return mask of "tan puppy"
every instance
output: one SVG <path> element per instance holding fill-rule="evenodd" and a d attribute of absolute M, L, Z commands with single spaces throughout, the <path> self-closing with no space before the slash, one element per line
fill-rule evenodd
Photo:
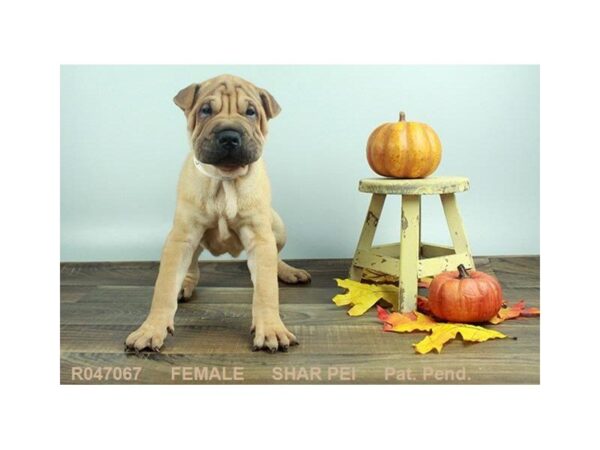
<path fill-rule="evenodd" d="M 156 351 L 160 349 L 168 332 L 173 334 L 178 295 L 186 299 L 190 298 L 199 278 L 198 257 L 204 247 L 216 256 L 227 252 L 236 257 L 244 248 L 248 256 L 248 265 L 254 287 L 252 310 L 253 350 L 286 351 L 289 346 L 297 344 L 297 339 L 284 325 L 279 315 L 278 278 L 287 283 L 302 283 L 310 281 L 310 275 L 305 271 L 288 266 L 277 256 L 287 240 L 282 220 L 272 208 L 270 186 L 261 156 L 267 129 L 267 121 L 280 113 L 280 107 L 269 93 L 238 77 L 223 75 L 199 84 L 193 84 L 181 90 L 173 100 L 186 114 L 191 151 L 186 160 L 179 179 L 176 211 L 173 226 L 164 245 L 150 312 L 142 325 L 126 338 L 126 347 L 138 350 L 146 348 Z"/>

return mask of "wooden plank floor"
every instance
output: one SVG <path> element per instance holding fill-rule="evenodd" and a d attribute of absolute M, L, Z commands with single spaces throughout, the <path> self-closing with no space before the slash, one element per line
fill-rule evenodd
<path fill-rule="evenodd" d="M 251 352 L 250 323 L 252 288 L 245 262 L 200 262 L 201 280 L 191 301 L 180 305 L 175 320 L 175 337 L 168 337 L 161 353 L 124 353 L 123 345 L 124 338 L 142 322 L 147 314 L 159 263 L 61 263 L 61 383 L 66 384 L 208 384 L 247 383 L 251 384 L 310 383 L 370 384 L 401 383 L 539 384 L 539 317 L 508 321 L 491 327 L 516 338 L 469 345 L 457 340 L 446 345 L 441 354 L 417 355 L 412 348 L 425 334 L 384 333 L 373 309 L 357 319 L 347 316 L 345 308 L 335 306 L 330 299 L 339 292 L 333 279 L 346 276 L 349 260 L 298 260 L 291 263 L 311 271 L 313 282 L 307 286 L 280 286 L 282 318 L 301 344 L 286 353 Z M 508 300 L 524 299 L 528 305 L 539 306 L 539 257 L 484 257 L 475 259 L 477 268 L 498 277 Z"/>

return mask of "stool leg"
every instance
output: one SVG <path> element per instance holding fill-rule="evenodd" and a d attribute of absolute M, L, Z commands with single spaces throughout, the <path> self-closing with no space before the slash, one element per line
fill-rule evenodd
<path fill-rule="evenodd" d="M 373 194 L 371 200 L 367 215 L 365 220 L 357 246 L 351 268 L 349 274 L 350 279 L 361 282 L 363 268 L 355 265 L 356 258 L 360 250 L 369 250 L 372 245 L 375 233 L 384 203 L 385 199 L 385 194 Z"/>
<path fill-rule="evenodd" d="M 462 219 L 459 212 L 455 194 L 441 194 L 440 196 L 454 248 L 457 254 L 467 254 L 466 260 L 462 263 L 468 268 L 475 268 L 470 248 L 464 227 Z"/>
<path fill-rule="evenodd" d="M 400 251 L 399 295 L 399 310 L 402 312 L 410 312 L 416 310 L 418 287 L 418 270 L 420 243 L 420 219 L 421 197 L 418 195 L 402 195 L 402 202 L 401 232 Z"/>
<path fill-rule="evenodd" d="M 419 260 L 421 259 L 422 255 L 421 241 L 422 237 L 421 226 L 422 221 L 421 220 L 421 214 L 422 206 L 421 197 L 419 197 L 419 209 L 418 214 L 419 218 L 418 222 L 419 222 L 419 238 L 418 256 Z"/>

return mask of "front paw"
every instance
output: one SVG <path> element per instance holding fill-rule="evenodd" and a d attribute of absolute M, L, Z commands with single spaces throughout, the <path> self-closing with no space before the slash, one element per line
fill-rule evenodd
<path fill-rule="evenodd" d="M 125 341 L 125 348 L 140 351 L 144 349 L 148 349 L 154 351 L 159 352 L 168 333 L 172 335 L 174 334 L 174 329 L 173 320 L 169 320 L 160 318 L 148 318 L 141 326 L 127 337 Z"/>
<path fill-rule="evenodd" d="M 285 326 L 277 314 L 272 317 L 257 316 L 253 321 L 251 332 L 254 332 L 253 347 L 253 351 L 257 351 L 264 349 L 272 353 L 279 351 L 287 352 L 289 347 L 300 344 L 297 339 Z"/>

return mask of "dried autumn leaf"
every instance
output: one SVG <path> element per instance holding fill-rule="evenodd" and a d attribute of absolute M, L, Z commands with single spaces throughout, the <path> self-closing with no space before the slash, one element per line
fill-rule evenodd
<path fill-rule="evenodd" d="M 464 341 L 475 342 L 483 342 L 492 339 L 500 339 L 508 337 L 497 331 L 477 326 L 465 324 L 442 323 L 435 325 L 432 329 L 432 333 L 414 346 L 416 351 L 421 354 L 425 354 L 435 349 L 439 354 L 445 343 L 455 338 L 459 333 Z"/>
<path fill-rule="evenodd" d="M 398 285 L 398 277 L 373 270 L 372 269 L 364 268 L 362 275 L 362 279 L 370 283 L 381 284 L 393 284 Z"/>
<path fill-rule="evenodd" d="M 399 277 L 392 275 L 383 273 L 369 268 L 364 268 L 361 279 L 369 283 L 382 284 L 391 284 L 398 285 L 399 281 Z M 433 280 L 433 277 L 425 277 L 418 280 L 418 287 L 423 288 L 428 288 Z"/>
<path fill-rule="evenodd" d="M 333 302 L 338 306 L 349 305 L 353 306 L 348 310 L 348 314 L 352 316 L 359 316 L 363 314 L 379 301 L 382 299 L 397 309 L 398 299 L 398 287 L 391 285 L 379 285 L 365 284 L 347 279 L 336 279 L 337 285 L 348 290 L 346 293 L 337 295 L 333 298 Z"/>
<path fill-rule="evenodd" d="M 498 324 L 504 321 L 509 319 L 513 319 L 522 316 L 533 316 L 540 315 L 540 310 L 534 307 L 530 307 L 526 308 L 524 300 L 520 300 L 512 306 L 504 307 L 500 309 L 496 316 L 488 321 L 493 324 Z"/>
<path fill-rule="evenodd" d="M 390 313 L 383 308 L 377 306 L 378 316 L 381 321 L 384 322 L 384 331 L 408 332 L 417 331 L 430 331 L 438 323 L 429 316 L 417 312 L 403 313 L 396 312 Z"/>

